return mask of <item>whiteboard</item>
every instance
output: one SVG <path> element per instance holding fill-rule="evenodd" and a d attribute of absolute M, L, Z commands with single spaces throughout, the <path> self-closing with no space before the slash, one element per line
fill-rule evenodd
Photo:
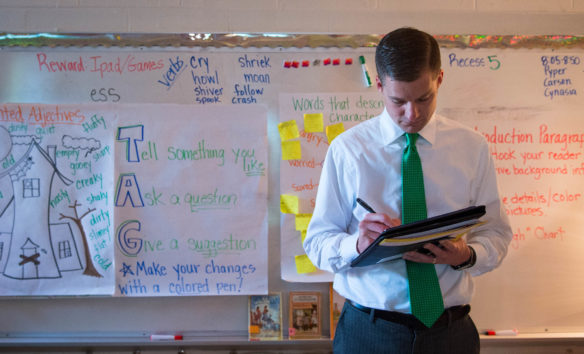
<path fill-rule="evenodd" d="M 584 84 L 584 51 L 560 39 L 551 47 L 544 44 L 530 48 L 504 48 L 495 44 L 478 48 L 457 43 L 454 36 L 440 38 L 445 79 L 439 93 L 438 112 L 463 122 L 487 136 L 495 157 L 502 196 L 515 234 L 507 257 L 499 269 L 477 278 L 471 313 L 479 328 L 518 328 L 524 332 L 551 332 L 582 331 L 584 307 L 578 294 L 583 290 L 579 282 L 572 282 L 570 276 L 580 274 L 584 265 L 579 259 L 584 247 L 578 237 L 583 221 L 581 176 L 583 166 L 582 145 L 584 130 L 581 113 Z M 380 98 L 374 88 L 365 86 L 357 57 L 363 54 L 374 76 L 374 48 L 281 48 L 271 48 L 59 48 L 0 48 L 0 65 L 5 69 L 0 82 L 0 102 L 77 104 L 82 103 L 140 104 L 151 103 L 171 103 L 204 105 L 265 105 L 267 109 L 267 136 L 269 148 L 268 213 L 268 273 L 269 291 L 311 290 L 328 291 L 329 275 L 296 274 L 293 258 L 301 253 L 299 231 L 294 229 L 292 216 L 280 213 L 280 195 L 293 192 L 289 182 L 305 185 L 315 183 L 318 172 L 315 168 L 307 175 L 299 168 L 290 172 L 288 161 L 283 161 L 278 126 L 279 122 L 295 119 L 302 130 L 304 113 L 321 113 L 328 118 L 327 106 L 302 109 L 293 116 L 282 116 L 295 110 L 282 104 L 288 98 L 349 100 L 346 110 L 346 126 L 357 123 L 351 117 L 358 117 L 363 109 L 356 107 L 360 97 L 376 103 Z M 41 313 L 56 320 L 56 312 L 77 311 L 91 317 L 93 312 L 84 308 L 95 305 L 116 319 L 113 324 L 98 315 L 93 322 L 77 326 L 55 325 L 55 331 L 88 331 L 111 325 L 112 329 L 132 331 L 142 326 L 126 315 L 146 308 L 148 303 L 134 300 L 93 299 L 46 299 L 17 302 L 10 299 L 0 300 L 0 306 L 6 314 Z M 169 305 L 177 320 L 165 320 L 158 324 L 147 323 L 145 329 L 203 329 L 220 330 L 227 319 L 225 330 L 246 331 L 246 298 L 236 296 L 231 302 L 218 297 L 185 298 L 177 305 L 163 299 L 156 301 L 157 309 L 148 308 L 149 314 L 156 315 Z M 21 319 L 1 325 L 0 332 L 39 331 L 38 325 L 22 316 L 14 316 Z M 211 323 L 187 320 L 179 314 L 186 303 L 201 315 L 215 316 Z M 310 213 L 312 191 L 304 190 L 299 194 L 302 213 Z M 287 185 L 282 184 L 281 171 L 286 171 Z M 374 105 L 369 111 L 375 115 L 381 109 Z M 326 140 L 326 133 L 313 133 Z"/>

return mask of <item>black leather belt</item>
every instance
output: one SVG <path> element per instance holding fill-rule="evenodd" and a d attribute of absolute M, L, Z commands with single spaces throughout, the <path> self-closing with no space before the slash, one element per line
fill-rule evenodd
<path fill-rule="evenodd" d="M 348 302 L 359 311 L 369 314 L 373 311 L 373 317 L 406 326 L 412 329 L 427 329 L 427 327 L 413 315 L 399 312 L 382 310 L 369 308 L 352 301 Z M 470 311 L 470 305 L 460 305 L 447 308 L 434 324 L 431 328 L 435 328 L 446 327 L 451 323 L 467 316 Z"/>

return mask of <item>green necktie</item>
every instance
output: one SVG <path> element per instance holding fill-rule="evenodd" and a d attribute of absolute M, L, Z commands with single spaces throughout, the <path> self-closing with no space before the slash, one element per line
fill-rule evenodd
<path fill-rule="evenodd" d="M 434 264 L 406 261 L 407 272 L 408 276 L 412 314 L 429 328 L 440 316 L 444 310 L 443 300 Z M 420 134 L 416 133 L 405 133 L 407 145 L 404 151 L 402 163 L 402 220 L 403 224 L 409 223 L 427 218 L 427 212 L 425 198 L 424 182 L 421 161 L 416 148 L 416 141 Z"/>

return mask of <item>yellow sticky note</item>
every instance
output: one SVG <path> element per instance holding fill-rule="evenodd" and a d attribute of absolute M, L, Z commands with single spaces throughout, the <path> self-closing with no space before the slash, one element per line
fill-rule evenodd
<path fill-rule="evenodd" d="M 329 144 L 340 134 L 345 131 L 344 126 L 342 122 L 336 124 L 330 125 L 326 127 L 326 133 L 328 140 Z"/>
<path fill-rule="evenodd" d="M 301 159 L 302 154 L 301 153 L 301 146 L 300 141 L 293 140 L 295 141 L 282 141 L 281 146 L 282 144 L 282 159 L 285 160 L 292 160 Z"/>
<path fill-rule="evenodd" d="M 307 233 L 307 232 L 308 231 L 304 230 L 299 231 L 301 232 L 301 243 L 302 245 L 306 237 Z"/>
<path fill-rule="evenodd" d="M 323 119 L 323 114 L 321 113 L 312 113 L 310 114 L 304 114 L 304 130 L 307 132 L 322 132 L 324 128 Z"/>
<path fill-rule="evenodd" d="M 303 231 L 307 230 L 312 214 L 297 214 L 295 217 L 295 229 L 298 231 Z"/>
<path fill-rule="evenodd" d="M 280 135 L 282 141 L 284 141 L 297 138 L 299 137 L 299 132 L 296 121 L 294 120 L 289 120 L 291 121 L 282 122 L 278 124 L 278 128 Z"/>
<path fill-rule="evenodd" d="M 298 214 L 299 212 L 299 198 L 296 196 L 292 195 L 288 195 L 282 194 L 280 198 L 280 208 L 282 213 L 293 214 Z"/>
<path fill-rule="evenodd" d="M 295 261 L 297 272 L 297 273 L 302 274 L 315 272 L 317 269 L 312 263 L 306 254 L 303 255 L 295 256 Z"/>

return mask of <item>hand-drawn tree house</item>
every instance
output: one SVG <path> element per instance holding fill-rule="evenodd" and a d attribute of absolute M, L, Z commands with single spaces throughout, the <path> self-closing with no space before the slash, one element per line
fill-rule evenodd
<path fill-rule="evenodd" d="M 83 269 L 71 227 L 68 222 L 50 223 L 50 214 L 57 212 L 51 210 L 51 192 L 55 176 L 66 186 L 74 183 L 58 170 L 56 163 L 56 145 L 49 145 L 45 151 L 33 136 L 12 136 L 11 150 L 0 166 L 0 181 L 4 178 L 10 178 L 12 186 L 13 196 L 5 196 L 0 202 L 0 221 L 4 224 L 9 223 L 9 207 L 12 206 L 12 231 L 0 234 L 0 271 L 4 276 L 15 279 L 40 279 L 61 278 L 61 272 Z M 67 199 L 58 206 L 62 209 L 67 208 Z"/>

